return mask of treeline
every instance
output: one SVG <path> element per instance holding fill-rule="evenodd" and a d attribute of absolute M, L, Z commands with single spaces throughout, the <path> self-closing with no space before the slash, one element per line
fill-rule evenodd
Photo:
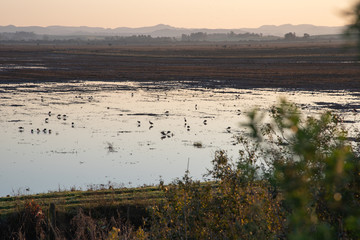
<path fill-rule="evenodd" d="M 248 41 L 271 40 L 276 40 L 280 37 L 270 36 L 263 36 L 262 34 L 246 33 L 237 34 L 233 32 L 225 33 L 218 33 L 208 34 L 205 32 L 201 32 L 186 34 L 182 34 L 182 36 L 176 37 L 154 37 L 150 35 L 115 36 L 100 36 L 78 35 L 73 36 L 53 35 L 44 35 L 21 31 L 22 32 L 8 32 L 0 33 L 0 42 L 6 43 L 17 42 L 27 42 L 50 43 L 69 43 L 73 42 L 101 44 L 119 44 L 142 43 L 163 43 L 186 42 L 195 42 L 206 41 L 210 42 L 231 41 Z"/>
<path fill-rule="evenodd" d="M 208 34 L 205 32 L 200 32 L 188 34 L 182 34 L 181 39 L 181 41 L 234 41 L 255 40 L 262 40 L 267 39 L 265 40 L 273 39 L 271 40 L 278 39 L 278 37 L 272 36 L 263 36 L 263 34 L 249 33 L 241 33 L 237 34 L 232 31 L 229 33 L 218 33 Z"/>
<path fill-rule="evenodd" d="M 33 32 L 27 32 L 21 31 L 19 32 L 6 32 L 0 33 L 0 43 L 5 44 L 18 44 L 25 43 L 48 44 L 63 44 L 98 45 L 110 45 L 108 46 L 116 45 L 139 44 L 157 44 L 190 43 L 222 42 L 233 42 L 266 41 L 299 41 L 316 40 L 341 39 L 341 35 L 315 36 L 311 36 L 306 33 L 300 37 L 296 36 L 296 33 L 290 32 L 284 35 L 284 37 L 270 36 L 264 36 L 263 34 L 251 33 L 235 33 L 232 31 L 228 33 L 215 33 L 209 34 L 205 32 L 199 32 L 187 34 L 183 34 L 178 37 L 154 37 L 150 35 L 115 36 L 104 36 L 82 35 L 46 35 L 36 34 Z"/>
<path fill-rule="evenodd" d="M 32 32 L 26 32 L 23 31 L 19 32 L 8 32 L 0 33 L 0 41 L 51 41 L 49 42 L 56 41 L 111 41 L 128 42 L 132 41 L 133 42 L 149 42 L 160 41 L 164 42 L 174 41 L 176 38 L 166 37 L 153 37 L 149 35 L 143 35 L 121 36 L 112 36 L 108 37 L 104 36 L 100 36 L 78 35 L 73 36 L 59 35 L 46 35 L 36 34 Z"/>
<path fill-rule="evenodd" d="M 10 41 L 8 40 L 15 41 L 23 41 L 38 40 L 45 39 L 45 36 L 38 35 L 32 32 L 26 32 L 20 31 L 22 32 L 17 32 L 13 33 L 8 32 L 0 33 L 0 41 Z"/>
<path fill-rule="evenodd" d="M 177 40 L 176 38 L 166 37 L 153 37 L 150 35 L 134 35 L 132 36 L 117 36 L 105 37 L 104 41 L 108 42 L 110 44 L 121 44 L 140 43 L 167 43 L 176 42 Z"/>

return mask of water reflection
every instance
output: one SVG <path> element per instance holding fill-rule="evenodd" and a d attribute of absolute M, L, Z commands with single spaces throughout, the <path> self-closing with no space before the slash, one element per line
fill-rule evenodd
<path fill-rule="evenodd" d="M 349 92 L 295 92 L 270 89 L 256 90 L 223 89 L 219 90 L 171 88 L 159 89 L 148 84 L 146 88 L 136 83 L 76 82 L 72 83 L 24 84 L 8 84 L 0 85 L 0 126 L 3 132 L 0 141 L 1 166 L 0 173 L 0 196 L 15 193 L 19 190 L 25 192 L 45 192 L 59 188 L 84 187 L 88 185 L 114 182 L 133 186 L 158 183 L 160 176 L 167 182 L 183 175 L 189 159 L 191 175 L 199 179 L 210 165 L 214 152 L 219 149 L 226 149 L 231 157 L 236 158 L 239 147 L 234 142 L 233 135 L 242 131 L 238 123 L 245 121 L 247 112 L 256 107 L 263 111 L 276 102 L 281 95 L 292 101 L 298 103 L 306 114 L 316 114 L 327 109 L 332 109 L 341 113 L 349 123 L 360 125 L 352 109 L 360 109 L 360 99 Z"/>

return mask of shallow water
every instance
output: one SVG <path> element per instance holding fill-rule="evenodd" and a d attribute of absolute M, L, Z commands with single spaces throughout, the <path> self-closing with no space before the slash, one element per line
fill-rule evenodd
<path fill-rule="evenodd" d="M 331 92 L 287 91 L 279 89 L 216 89 L 169 87 L 160 87 L 150 83 L 145 86 L 134 82 L 119 83 L 99 82 L 76 82 L 70 83 L 24 84 L 0 84 L 0 126 L 1 130 L 0 149 L 1 162 L 0 175 L 0 196 L 53 191 L 74 187 L 85 189 L 94 184 L 109 184 L 128 186 L 137 186 L 145 184 L 157 184 L 161 178 L 167 182 L 183 175 L 189 161 L 189 169 L 192 176 L 200 180 L 210 164 L 216 150 L 226 149 L 231 157 L 236 158 L 239 146 L 234 144 L 233 136 L 243 130 L 239 123 L 246 121 L 246 113 L 256 107 L 264 112 L 281 97 L 300 104 L 305 114 L 317 114 L 329 108 L 341 113 L 350 124 L 359 126 L 358 116 L 353 112 L 353 108 L 360 110 L 360 98 L 352 93 L 344 91 Z M 194 147 L 196 142 L 201 142 L 202 148 Z"/>
<path fill-rule="evenodd" d="M 0 71 L 14 70 L 25 69 L 48 69 L 48 68 L 40 64 L 36 65 L 30 64 L 32 65 L 24 65 L 8 64 L 0 64 Z"/>

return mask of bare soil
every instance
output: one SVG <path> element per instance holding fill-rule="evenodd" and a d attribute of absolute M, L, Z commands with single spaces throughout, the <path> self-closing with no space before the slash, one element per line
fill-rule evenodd
<path fill-rule="evenodd" d="M 358 91 L 360 87 L 360 66 L 354 46 L 346 46 L 336 43 L 269 43 L 265 44 L 220 45 L 166 46 L 72 46 L 0 45 L 0 83 L 63 81 L 85 80 L 90 81 L 135 81 L 162 85 L 166 82 L 174 81 L 183 83 L 185 86 L 217 88 L 225 87 L 246 88 L 295 88 L 313 90 L 328 90 L 341 89 Z M 6 68 L 10 65 L 19 67 Z"/>

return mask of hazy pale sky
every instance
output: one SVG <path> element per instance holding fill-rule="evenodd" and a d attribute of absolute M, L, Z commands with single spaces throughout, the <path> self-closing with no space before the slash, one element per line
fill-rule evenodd
<path fill-rule="evenodd" d="M 348 24 L 340 12 L 349 8 L 355 0 L 0 0 L 0 25 L 31 26 L 35 25 L 42 26 L 59 25 L 68 26 L 86 26 L 111 28 L 122 27 L 133 27 L 150 26 L 162 23 L 177 27 L 196 28 L 227 28 L 258 27 L 262 25 L 301 24 L 310 24 L 326 26 L 338 26 Z"/>

